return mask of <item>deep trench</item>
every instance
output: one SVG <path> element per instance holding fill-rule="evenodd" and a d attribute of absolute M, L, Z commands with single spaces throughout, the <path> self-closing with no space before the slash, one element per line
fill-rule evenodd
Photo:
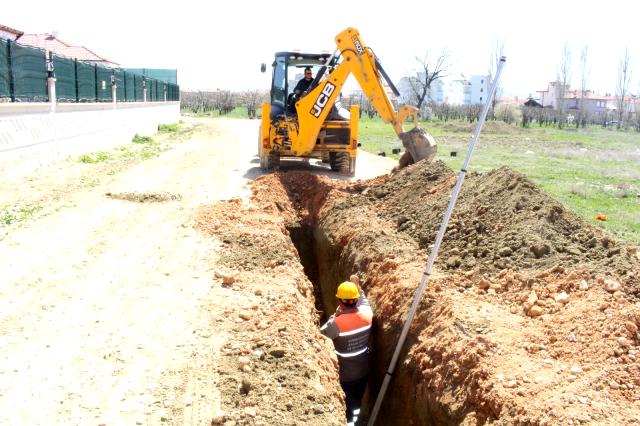
<path fill-rule="evenodd" d="M 337 307 L 335 292 L 338 283 L 347 280 L 353 270 L 351 265 L 338 248 L 332 246 L 321 227 L 309 225 L 297 224 L 287 227 L 290 237 L 298 252 L 305 273 L 313 285 L 316 309 L 319 311 L 321 323 L 324 323 Z M 460 413 L 452 413 L 449 407 L 437 401 L 436 396 L 423 388 L 418 391 L 422 380 L 417 370 L 404 367 L 400 375 L 396 373 L 391 385 L 391 391 L 386 394 L 376 425 L 399 424 L 420 424 L 425 425 L 460 424 Z M 374 322 L 372 330 L 370 375 L 368 387 L 363 400 L 358 424 L 366 424 L 371 409 L 388 365 L 400 332 L 399 326 L 376 324 L 374 305 Z M 415 341 L 415 336 L 409 336 L 401 358 L 406 358 L 407 348 Z"/>
<path fill-rule="evenodd" d="M 298 224 L 287 228 L 291 239 L 298 252 L 305 274 L 313 285 L 315 301 L 315 306 L 319 313 L 321 325 L 325 322 L 337 308 L 337 301 L 335 297 L 335 291 L 338 283 L 347 280 L 351 274 L 340 262 L 339 255 L 331 246 L 321 229 L 316 226 Z M 368 388 L 363 400 L 358 424 L 364 424 L 369 417 L 370 405 L 373 405 L 369 398 L 371 383 Z M 371 370 L 377 369 L 375 356 L 371 358 Z"/>

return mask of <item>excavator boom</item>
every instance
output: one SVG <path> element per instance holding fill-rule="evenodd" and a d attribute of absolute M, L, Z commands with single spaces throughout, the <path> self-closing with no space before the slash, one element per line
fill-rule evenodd
<path fill-rule="evenodd" d="M 386 78 L 392 90 L 396 91 L 380 64 L 372 50 L 365 45 L 356 29 L 349 27 L 336 36 L 335 41 L 342 61 L 306 95 L 296 103 L 300 131 L 292 136 L 294 150 L 301 155 L 305 155 L 313 151 L 317 136 L 349 75 L 354 76 L 365 94 L 384 122 L 391 124 L 415 162 L 425 158 L 432 159 L 436 151 L 435 141 L 424 132 L 416 131 L 409 134 L 405 133 L 403 123 L 409 117 L 413 117 L 416 127 L 418 122 L 418 111 L 415 107 L 406 105 L 396 111 L 381 80 Z"/>

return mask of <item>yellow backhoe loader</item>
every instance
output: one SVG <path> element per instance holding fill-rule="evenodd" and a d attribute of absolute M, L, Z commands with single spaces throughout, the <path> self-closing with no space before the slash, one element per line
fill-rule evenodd
<path fill-rule="evenodd" d="M 328 161 L 332 170 L 351 175 L 355 173 L 358 139 L 359 106 L 353 105 L 348 112 L 338 102 L 340 92 L 349 75 L 353 75 L 369 100 L 384 122 L 392 125 L 406 149 L 400 161 L 400 167 L 425 159 L 432 160 L 435 155 L 437 147 L 433 138 L 418 126 L 418 111 L 414 106 L 403 105 L 397 112 L 383 84 L 383 79 L 395 96 L 399 93 L 371 49 L 365 45 L 356 29 L 347 28 L 335 37 L 337 49 L 333 54 L 314 54 L 294 52 L 277 52 L 274 59 L 270 103 L 262 104 L 262 118 L 259 134 L 259 154 L 261 167 L 265 170 L 278 167 L 282 157 L 319 158 Z M 316 71 L 315 76 L 304 92 L 297 94 L 292 86 L 306 67 Z M 408 117 L 413 117 L 415 128 L 406 133 L 402 125 Z M 266 71 L 266 65 L 262 64 L 262 72 Z"/>

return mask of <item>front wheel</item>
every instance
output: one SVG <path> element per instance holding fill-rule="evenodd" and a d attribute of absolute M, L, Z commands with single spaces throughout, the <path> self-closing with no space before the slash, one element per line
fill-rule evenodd
<path fill-rule="evenodd" d="M 331 170 L 339 172 L 341 174 L 354 176 L 355 172 L 356 157 L 351 158 L 348 152 L 329 152 L 329 162 Z"/>

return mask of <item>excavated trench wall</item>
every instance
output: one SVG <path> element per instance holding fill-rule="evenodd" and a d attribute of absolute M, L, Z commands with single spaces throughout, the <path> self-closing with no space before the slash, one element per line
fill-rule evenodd
<path fill-rule="evenodd" d="M 374 291 L 368 291 L 372 285 L 385 285 L 375 278 L 381 268 L 388 271 L 396 266 L 393 262 L 385 263 L 384 258 L 391 259 L 395 257 L 394 253 L 386 253 L 374 249 L 376 242 L 372 241 L 372 253 L 354 251 L 356 244 L 343 246 L 336 239 L 333 231 L 328 223 L 322 221 L 314 230 L 314 251 L 318 273 L 317 283 L 319 296 L 327 312 L 333 312 L 337 306 L 335 294 L 337 284 L 345 280 L 354 273 L 365 279 L 365 289 L 376 314 L 380 305 L 379 297 L 384 295 Z M 421 384 L 421 374 L 411 359 L 406 359 L 406 348 L 401 358 L 405 360 L 396 371 L 390 390 L 387 394 L 377 421 L 378 425 L 407 424 L 460 424 L 465 418 L 452 414 L 450 408 L 438 402 L 434 394 Z M 376 315 L 371 339 L 372 359 L 370 382 L 362 409 L 362 418 L 367 419 L 388 365 L 402 328 L 402 322 L 396 320 L 384 321 Z M 411 294 L 406 292 L 402 307 L 407 312 Z M 407 347 L 416 341 L 417 337 L 414 329 L 408 337 Z M 376 239 L 375 235 L 360 235 L 360 239 Z M 428 306 L 423 306 L 422 315 L 428 315 Z"/>
<path fill-rule="evenodd" d="M 298 180 L 282 181 L 291 201 L 291 209 L 304 210 L 303 219 L 288 222 L 287 231 L 299 254 L 305 273 L 314 286 L 317 307 L 322 323 L 335 311 L 337 304 L 335 294 L 338 283 L 348 279 L 351 274 L 356 273 L 365 280 L 364 289 L 374 286 L 385 287 L 388 283 L 387 278 L 399 265 L 392 260 L 400 255 L 396 245 L 389 245 L 387 240 L 401 238 L 405 244 L 402 254 L 412 255 L 419 249 L 412 240 L 396 235 L 392 232 L 377 235 L 367 232 L 366 225 L 352 229 L 353 233 L 346 238 L 340 234 L 346 222 L 333 220 L 333 210 L 329 209 L 323 212 L 325 198 L 318 199 L 314 194 L 306 194 L 313 202 L 295 203 L 301 192 Z M 421 384 L 420 372 L 410 359 L 398 371 L 385 401 L 377 425 L 404 424 L 462 424 L 466 413 L 451 413 L 451 408 L 438 401 L 434 394 Z M 366 421 L 402 328 L 402 322 L 397 319 L 386 321 L 375 320 L 372 335 L 372 368 L 370 382 L 361 411 L 361 419 Z M 420 262 L 413 262 L 401 268 L 403 279 L 410 275 L 412 283 L 417 283 L 419 278 Z M 411 295 L 408 291 L 396 293 L 403 302 L 401 308 L 407 311 Z M 386 294 L 373 291 L 368 296 L 374 308 L 381 304 L 378 299 Z M 416 333 L 411 332 L 408 339 L 409 345 L 416 340 Z M 423 315 L 427 314 L 430 308 L 423 306 Z M 368 247 L 364 251 L 357 247 Z"/>
<path fill-rule="evenodd" d="M 640 255 L 635 247 L 629 247 L 584 222 L 536 188 L 528 179 L 504 168 L 482 176 L 470 176 L 451 221 L 447 237 L 415 317 L 376 424 L 521 424 L 526 425 L 599 423 L 622 424 L 639 411 L 635 388 L 640 386 L 640 370 L 637 366 L 640 319 L 639 288 Z M 425 265 L 425 261 L 456 177 L 443 164 L 423 165 L 407 168 L 396 175 L 363 184 L 346 184 L 298 172 L 265 177 L 269 190 L 265 196 L 274 199 L 280 213 L 289 219 L 288 229 L 312 282 L 325 317 L 336 309 L 335 287 L 354 273 L 358 274 L 376 315 L 372 332 L 372 371 L 361 417 L 366 420 L 395 347 Z"/>

